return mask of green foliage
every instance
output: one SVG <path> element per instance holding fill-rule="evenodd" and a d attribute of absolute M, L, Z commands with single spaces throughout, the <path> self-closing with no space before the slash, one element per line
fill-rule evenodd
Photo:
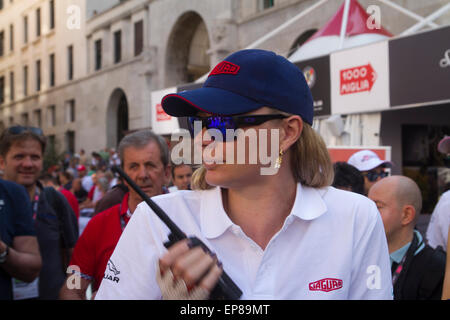
<path fill-rule="evenodd" d="M 47 172 L 48 169 L 55 165 L 60 165 L 62 161 L 64 156 L 64 152 L 59 152 L 59 149 L 57 143 L 51 139 L 49 139 L 45 150 L 43 162 L 44 172 Z"/>

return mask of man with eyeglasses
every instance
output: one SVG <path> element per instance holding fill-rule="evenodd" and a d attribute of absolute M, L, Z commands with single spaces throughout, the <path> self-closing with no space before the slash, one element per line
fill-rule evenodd
<path fill-rule="evenodd" d="M 362 174 L 364 178 L 364 189 L 365 195 L 367 195 L 371 187 L 378 181 L 388 176 L 388 174 L 384 169 L 392 167 L 393 163 L 385 160 L 381 160 L 376 153 L 370 150 L 362 150 L 355 153 L 349 158 L 347 162 L 351 165 L 357 168 Z"/>
<path fill-rule="evenodd" d="M 38 179 L 43 169 L 43 155 L 45 151 L 46 140 L 41 129 L 32 127 L 12 126 L 4 131 L 0 138 L 0 167 L 4 172 L 4 179 L 15 182 L 25 187 L 32 204 L 32 216 L 35 227 L 42 259 L 42 268 L 38 279 L 29 290 L 35 293 L 28 298 L 49 299 L 57 299 L 59 290 L 64 281 L 66 268 L 73 248 L 78 238 L 78 224 L 74 213 L 64 196 L 52 188 L 44 188 Z"/>

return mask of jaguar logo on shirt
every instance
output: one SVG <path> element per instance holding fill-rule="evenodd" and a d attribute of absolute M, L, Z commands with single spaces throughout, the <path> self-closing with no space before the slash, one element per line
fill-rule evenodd
<path fill-rule="evenodd" d="M 113 260 L 109 260 L 104 275 L 103 279 L 105 279 L 118 283 L 120 279 L 120 278 L 116 276 L 121 273 L 120 272 L 116 267 L 112 261 Z M 109 273 L 113 272 L 112 273 L 112 274 Z"/>
<path fill-rule="evenodd" d="M 343 285 L 343 281 L 341 279 L 331 278 L 326 278 L 310 283 L 309 284 L 309 290 L 312 291 L 322 291 L 327 292 L 335 290 L 341 289 Z"/>
<path fill-rule="evenodd" d="M 119 272 L 116 267 L 112 261 L 113 260 L 109 260 L 108 263 L 108 269 L 114 273 L 114 275 L 116 275 L 120 274 L 120 270 Z"/>

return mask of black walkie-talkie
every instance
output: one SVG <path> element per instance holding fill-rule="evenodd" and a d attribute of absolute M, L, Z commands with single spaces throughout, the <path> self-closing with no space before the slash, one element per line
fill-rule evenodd
<path fill-rule="evenodd" d="M 186 234 L 180 229 L 155 202 L 151 200 L 121 168 L 117 166 L 113 166 L 112 171 L 116 172 L 126 181 L 128 185 L 136 191 L 139 195 L 171 231 L 169 235 L 169 242 L 164 244 L 167 248 L 179 241 L 187 238 Z M 215 287 L 210 294 L 210 299 L 215 300 L 236 300 L 240 298 L 243 292 L 240 289 L 227 274 L 223 271 Z M 210 253 L 211 251 L 201 240 L 196 237 L 189 237 L 192 246 L 201 246 L 206 251 Z"/>

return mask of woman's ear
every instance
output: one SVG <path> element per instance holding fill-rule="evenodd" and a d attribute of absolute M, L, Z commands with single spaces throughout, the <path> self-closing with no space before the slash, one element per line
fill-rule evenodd
<path fill-rule="evenodd" d="M 303 128 L 303 121 L 299 115 L 294 115 L 282 120 L 282 124 L 280 138 L 280 149 L 284 151 L 284 152 L 300 138 Z"/>

